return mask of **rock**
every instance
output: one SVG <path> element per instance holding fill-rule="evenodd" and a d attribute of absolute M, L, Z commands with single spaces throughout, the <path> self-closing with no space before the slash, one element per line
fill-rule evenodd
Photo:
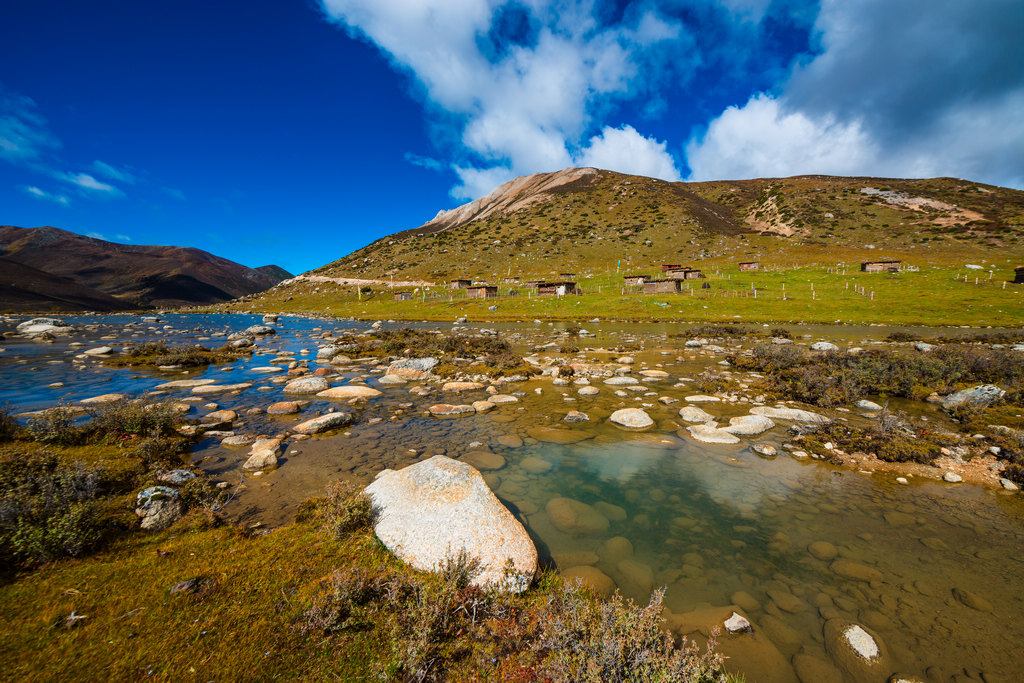
<path fill-rule="evenodd" d="M 485 413 L 492 410 L 496 407 L 494 403 L 488 400 L 479 400 L 475 401 L 471 404 L 473 409 L 478 413 Z"/>
<path fill-rule="evenodd" d="M 330 388 L 317 392 L 317 397 L 322 398 L 345 400 L 355 398 L 366 399 L 381 396 L 382 392 L 367 386 L 353 385 L 346 385 Z"/>
<path fill-rule="evenodd" d="M 999 480 L 1002 487 L 1006 490 L 1013 491 L 1019 491 L 1019 486 L 1015 483 L 1009 479 L 1004 477 Z"/>
<path fill-rule="evenodd" d="M 442 391 L 449 392 L 459 392 L 483 389 L 484 385 L 478 382 L 447 382 L 442 387 Z"/>
<path fill-rule="evenodd" d="M 543 474 L 549 472 L 554 466 L 548 461 L 535 456 L 529 456 L 520 461 L 520 466 L 526 471 L 532 474 Z"/>
<path fill-rule="evenodd" d="M 623 590 L 629 593 L 637 593 L 645 596 L 650 593 L 654 586 L 654 572 L 649 566 L 634 559 L 624 559 L 618 563 L 616 567 L 622 580 Z"/>
<path fill-rule="evenodd" d="M 831 572 L 844 578 L 868 582 L 877 581 L 881 581 L 883 577 L 882 573 L 876 569 L 847 559 L 838 559 L 833 561 L 829 568 Z"/>
<path fill-rule="evenodd" d="M 125 394 L 110 393 L 89 398 L 83 399 L 78 402 L 82 405 L 105 405 L 117 402 L 125 399 Z"/>
<path fill-rule="evenodd" d="M 615 592 L 615 582 L 603 572 L 594 567 L 584 565 L 569 568 L 560 572 L 565 582 L 570 585 L 577 582 L 588 588 L 596 595 L 601 598 L 608 598 Z"/>
<path fill-rule="evenodd" d="M 381 385 L 392 385 L 405 384 L 408 380 L 402 376 L 390 374 L 386 374 L 378 379 L 377 383 Z"/>
<path fill-rule="evenodd" d="M 750 632 L 752 629 L 749 621 L 738 613 L 734 611 L 730 617 L 723 622 L 723 625 L 727 632 L 732 633 Z"/>
<path fill-rule="evenodd" d="M 685 400 L 692 403 L 713 402 L 720 402 L 721 400 L 719 397 L 707 395 L 691 395 L 685 397 Z"/>
<path fill-rule="evenodd" d="M 231 447 L 239 447 L 248 446 L 254 443 L 256 439 L 251 435 L 234 435 L 223 438 L 220 445 Z"/>
<path fill-rule="evenodd" d="M 335 412 L 326 414 L 306 421 L 292 427 L 293 431 L 299 434 L 305 434 L 310 435 L 320 433 L 328 430 L 345 426 L 352 423 L 353 419 L 351 414 L 344 412 Z"/>
<path fill-rule="evenodd" d="M 993 385 L 979 385 L 974 387 L 956 392 L 945 397 L 942 401 L 943 408 L 948 409 L 969 405 L 984 405 L 992 403 L 1002 398 L 1006 392 L 998 387 Z"/>
<path fill-rule="evenodd" d="M 592 386 L 583 386 L 578 389 L 577 393 L 582 396 L 592 396 L 596 395 L 600 393 L 600 389 L 596 387 Z"/>
<path fill-rule="evenodd" d="M 615 361 L 620 364 L 625 365 L 633 364 L 635 361 L 633 357 L 629 356 L 621 356 Z"/>
<path fill-rule="evenodd" d="M 295 414 L 300 412 L 301 408 L 300 404 L 295 401 L 282 401 L 280 402 L 276 402 L 267 407 L 266 412 L 271 415 L 280 415 Z"/>
<path fill-rule="evenodd" d="M 778 453 L 777 449 L 773 445 L 765 443 L 758 443 L 751 446 L 752 450 L 759 455 L 766 457 L 775 457 Z"/>
<path fill-rule="evenodd" d="M 478 470 L 499 470 L 505 467 L 506 462 L 504 457 L 487 450 L 472 451 L 463 456 L 462 460 Z"/>
<path fill-rule="evenodd" d="M 272 327 L 265 325 L 254 325 L 245 329 L 242 334 L 249 336 L 270 336 L 276 334 L 276 330 Z"/>
<path fill-rule="evenodd" d="M 592 506 L 573 499 L 562 497 L 556 497 L 547 502 L 545 509 L 554 526 L 565 533 L 572 534 L 598 534 L 607 531 L 610 525 L 609 520 Z"/>
<path fill-rule="evenodd" d="M 639 384 L 639 380 L 633 377 L 623 376 L 619 376 L 617 377 L 612 377 L 605 379 L 603 383 L 607 385 L 616 386 L 636 385 Z"/>
<path fill-rule="evenodd" d="M 669 373 L 661 370 L 650 369 L 648 370 L 641 370 L 639 374 L 650 379 L 663 379 L 669 377 Z"/>
<path fill-rule="evenodd" d="M 825 623 L 824 630 L 825 648 L 838 666 L 852 681 L 884 681 L 891 672 L 886 655 L 878 641 L 862 626 L 837 619 L 830 619 Z"/>
<path fill-rule="evenodd" d="M 205 384 L 200 386 L 196 386 L 191 389 L 191 393 L 202 395 L 219 393 L 243 390 L 252 387 L 252 383 L 244 382 L 240 383 L 223 385 L 213 384 Z"/>
<path fill-rule="evenodd" d="M 283 392 L 287 394 L 319 394 L 329 389 L 331 385 L 327 379 L 313 375 L 298 378 L 287 383 L 283 388 Z"/>
<path fill-rule="evenodd" d="M 834 351 L 838 351 L 838 346 L 832 343 L 824 341 L 819 341 L 811 344 L 810 349 L 814 351 L 825 352 Z"/>
<path fill-rule="evenodd" d="M 768 418 L 760 415 L 748 415 L 730 418 L 730 425 L 726 427 L 722 428 L 722 430 L 734 435 L 741 435 L 748 436 L 760 434 L 775 427 L 775 423 Z"/>
<path fill-rule="evenodd" d="M 695 340 L 689 340 L 685 342 L 685 348 L 699 348 L 703 346 L 703 342 L 699 340 L 693 339 Z"/>
<path fill-rule="evenodd" d="M 759 415 L 770 418 L 809 423 L 827 423 L 832 421 L 828 417 L 805 410 L 790 408 L 782 408 L 763 406 L 759 406 L 749 410 L 752 415 Z"/>
<path fill-rule="evenodd" d="M 471 414 L 476 412 L 475 408 L 471 405 L 436 404 L 429 407 L 429 412 L 435 416 L 454 416 L 458 415 Z"/>
<path fill-rule="evenodd" d="M 590 420 L 589 416 L 585 413 L 580 411 L 572 410 L 563 418 L 563 421 L 569 423 L 586 422 Z"/>
<path fill-rule="evenodd" d="M 724 430 L 717 427 L 713 424 L 688 425 L 687 430 L 694 439 L 706 443 L 731 444 L 739 443 L 740 439 L 734 435 Z"/>
<path fill-rule="evenodd" d="M 513 435 L 504 435 L 497 437 L 496 441 L 501 445 L 508 448 L 519 448 L 523 446 L 523 440 L 519 436 Z"/>
<path fill-rule="evenodd" d="M 855 403 L 855 407 L 861 410 L 872 412 L 877 412 L 882 410 L 883 408 L 881 405 L 865 399 L 861 399 Z"/>
<path fill-rule="evenodd" d="M 177 380 L 157 385 L 154 389 L 157 390 L 167 390 L 185 388 L 195 388 L 193 387 L 215 384 L 217 380 L 211 379 L 191 379 L 187 380 Z"/>
<path fill-rule="evenodd" d="M 525 529 L 490 491 L 479 472 L 469 465 L 439 455 L 398 471 L 386 470 L 365 490 L 378 514 L 374 524 L 376 535 L 386 547 L 401 559 L 419 570 L 435 571 L 463 553 L 481 562 L 481 570 L 471 583 L 484 587 L 492 586 L 519 593 L 528 587 L 538 568 L 537 552 Z M 506 574 L 506 567 L 511 562 L 512 571 Z"/>
<path fill-rule="evenodd" d="M 84 355 L 95 356 L 99 356 L 108 355 L 113 353 L 113 348 L 109 346 L 100 346 L 83 351 Z"/>
<path fill-rule="evenodd" d="M 823 561 L 831 561 L 837 556 L 838 552 L 837 548 L 832 544 L 825 541 L 817 541 L 811 543 L 808 547 L 808 552 L 817 559 Z"/>
<path fill-rule="evenodd" d="M 959 588 L 953 588 L 952 591 L 954 597 L 962 604 L 972 609 L 982 612 L 991 612 L 993 608 L 990 602 L 968 590 Z"/>
<path fill-rule="evenodd" d="M 192 471 L 181 469 L 176 469 L 157 476 L 158 481 L 176 486 L 180 486 L 196 478 L 196 475 Z"/>
<path fill-rule="evenodd" d="M 934 345 L 924 342 L 918 342 L 913 346 L 917 351 L 923 353 L 932 351 L 935 347 Z"/>
<path fill-rule="evenodd" d="M 385 374 L 398 376 L 410 380 L 421 380 L 429 378 L 432 374 L 432 370 L 439 362 L 437 358 L 433 357 L 426 357 L 422 358 L 403 359 L 392 362 L 389 366 Z"/>
<path fill-rule="evenodd" d="M 18 332 L 25 333 L 30 333 L 36 329 L 40 331 L 48 331 L 52 329 L 66 328 L 70 328 L 69 324 L 61 319 L 49 317 L 39 317 L 30 319 L 19 323 L 16 328 Z"/>
<path fill-rule="evenodd" d="M 563 429 L 552 427 L 541 426 L 528 429 L 527 431 L 528 435 L 540 441 L 548 443 L 567 444 L 576 443 L 585 440 L 593 438 L 595 434 L 584 432 L 579 430 Z"/>
<path fill-rule="evenodd" d="M 250 456 L 243 465 L 243 469 L 250 470 L 257 470 L 270 469 L 277 466 L 277 455 L 281 446 L 281 439 L 259 439 L 254 442 L 250 451 Z"/>
<path fill-rule="evenodd" d="M 517 397 L 509 395 L 494 393 L 487 400 L 496 405 L 520 402 Z"/>
<path fill-rule="evenodd" d="M 200 418 L 205 422 L 221 424 L 229 424 L 237 418 L 237 413 L 232 410 L 215 410 L 208 413 Z"/>
<path fill-rule="evenodd" d="M 693 423 L 701 423 L 714 422 L 716 418 L 702 409 L 695 406 L 685 406 L 679 410 L 679 417 L 686 421 Z"/>
<path fill-rule="evenodd" d="M 135 512 L 141 519 L 141 528 L 152 531 L 158 531 L 168 527 L 181 517 L 183 511 L 177 490 L 166 486 L 153 486 L 145 489 L 138 494 Z"/>
<path fill-rule="evenodd" d="M 831 663 L 821 658 L 805 654 L 797 654 L 792 659 L 792 666 L 800 683 L 844 683 L 842 673 Z"/>
<path fill-rule="evenodd" d="M 963 477 L 951 471 L 947 471 L 942 476 L 943 480 L 949 483 L 959 483 L 963 481 Z"/>
<path fill-rule="evenodd" d="M 630 429 L 646 429 L 654 425 L 654 421 L 644 410 L 635 408 L 619 409 L 611 414 L 609 421 L 619 426 Z"/>
<path fill-rule="evenodd" d="M 775 606 L 788 613 L 794 614 L 798 614 L 807 610 L 809 605 L 791 593 L 787 591 L 776 589 L 770 589 L 767 592 Z"/>

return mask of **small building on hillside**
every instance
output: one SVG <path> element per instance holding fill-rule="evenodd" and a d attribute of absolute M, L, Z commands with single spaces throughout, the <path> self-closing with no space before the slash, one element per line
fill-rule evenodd
<path fill-rule="evenodd" d="M 738 264 L 740 272 L 747 271 L 756 271 L 760 270 L 760 266 L 759 262 L 755 261 L 753 262 L 742 262 Z"/>
<path fill-rule="evenodd" d="M 633 275 L 624 275 L 624 284 L 628 286 L 639 286 L 644 284 L 644 282 L 651 278 L 649 275 L 631 274 Z"/>
<path fill-rule="evenodd" d="M 477 298 L 481 299 L 498 297 L 498 290 L 497 286 L 491 285 L 474 285 L 466 288 L 467 294 L 467 298 L 475 299 Z"/>
<path fill-rule="evenodd" d="M 559 273 L 558 278 L 562 281 L 566 281 L 575 280 L 577 274 L 569 272 L 565 272 L 563 273 Z"/>
<path fill-rule="evenodd" d="M 661 264 L 661 271 L 667 271 L 681 269 L 685 267 L 680 264 Z"/>
<path fill-rule="evenodd" d="M 898 260 L 883 260 L 885 261 L 863 262 L 861 265 L 860 272 L 887 272 L 898 273 L 902 262 Z"/>
<path fill-rule="evenodd" d="M 1024 284 L 1024 265 L 1019 267 L 1015 268 L 1015 277 L 1012 283 L 1020 284 Z"/>
<path fill-rule="evenodd" d="M 644 294 L 663 293 L 677 293 L 682 291 L 683 280 L 675 279 L 653 279 L 642 282 Z"/>
<path fill-rule="evenodd" d="M 698 279 L 706 277 L 700 270 L 684 267 L 682 268 L 666 271 L 666 275 L 673 279 L 682 280 Z"/>
<path fill-rule="evenodd" d="M 392 298 L 396 301 L 406 301 L 414 299 L 414 292 L 408 291 L 395 292 Z"/>
<path fill-rule="evenodd" d="M 537 289 L 538 296 L 561 296 L 578 294 L 579 292 L 574 281 L 555 281 L 551 282 L 538 282 Z"/>
<path fill-rule="evenodd" d="M 520 282 L 520 276 L 509 276 L 502 279 L 503 283 L 510 284 L 516 284 Z"/>
<path fill-rule="evenodd" d="M 450 289 L 464 289 L 470 287 L 472 284 L 472 280 L 468 279 L 454 279 L 450 281 Z"/>

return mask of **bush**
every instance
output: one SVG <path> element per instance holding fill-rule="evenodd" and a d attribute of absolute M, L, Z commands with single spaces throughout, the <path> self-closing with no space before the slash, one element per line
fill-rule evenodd
<path fill-rule="evenodd" d="M 724 680 L 723 658 L 713 652 L 714 637 L 704 653 L 685 641 L 677 647 L 670 636 L 661 629 L 663 590 L 655 591 L 648 605 L 642 608 L 617 593 L 607 601 L 595 602 L 578 587 L 569 586 L 556 593 L 543 614 L 540 644 L 548 653 L 544 663 L 545 672 L 553 681 L 616 683 L 628 681 L 682 681 L 694 683 Z"/>
<path fill-rule="evenodd" d="M 918 341 L 922 338 L 918 335 L 902 331 L 894 331 L 887 336 L 884 340 L 891 342 L 905 342 Z"/>
<path fill-rule="evenodd" d="M 79 556 L 100 542 L 102 527 L 96 502 L 100 471 L 82 464 L 62 465 L 53 453 L 41 452 L 27 457 L 17 453 L 0 454 L 0 556 L 6 560 L 35 564 L 66 556 Z"/>
<path fill-rule="evenodd" d="M 56 405 L 29 419 L 28 429 L 30 436 L 37 442 L 64 446 L 76 444 L 83 439 L 83 431 L 76 425 L 77 413 L 69 406 L 63 400 Z"/>
<path fill-rule="evenodd" d="M 201 345 L 187 346 L 169 346 L 162 342 L 145 342 L 131 347 L 125 355 L 110 358 L 103 362 L 111 367 L 142 366 L 170 366 L 195 367 L 232 362 L 249 351 L 242 351 L 226 348 L 210 349 Z"/>
<path fill-rule="evenodd" d="M 326 498 L 322 507 L 322 519 L 327 532 L 336 536 L 345 536 L 361 530 L 369 529 L 372 525 L 374 520 L 374 510 L 368 496 L 364 494 L 361 488 L 349 482 L 343 482 L 335 481 L 328 484 L 326 488 Z"/>
<path fill-rule="evenodd" d="M 22 429 L 14 418 L 9 407 L 5 406 L 0 409 L 0 443 L 8 442 L 14 439 Z"/>
<path fill-rule="evenodd" d="M 123 399 L 102 407 L 94 415 L 89 427 L 106 438 L 120 444 L 141 437 L 157 438 L 176 434 L 175 427 L 179 418 L 170 403 L 155 403 L 143 400 L 133 400 Z"/>

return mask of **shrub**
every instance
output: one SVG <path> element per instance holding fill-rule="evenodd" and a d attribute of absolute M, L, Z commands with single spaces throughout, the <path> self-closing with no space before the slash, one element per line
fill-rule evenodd
<path fill-rule="evenodd" d="M 225 347 L 217 349 L 210 349 L 201 345 L 187 346 L 169 346 L 162 342 L 144 342 L 131 347 L 125 355 L 110 358 L 103 362 L 111 367 L 142 366 L 172 366 L 195 367 L 232 362 L 248 351 L 236 350 Z"/>
<path fill-rule="evenodd" d="M 77 413 L 69 406 L 62 401 L 56 405 L 29 419 L 28 429 L 30 436 L 36 441 L 43 443 L 65 446 L 80 442 L 83 436 L 83 431 L 76 424 Z"/>
<path fill-rule="evenodd" d="M 374 511 L 369 497 L 364 494 L 361 488 L 349 482 L 334 481 L 328 484 L 326 488 L 326 498 L 322 506 L 322 520 L 327 531 L 331 534 L 337 536 L 345 536 L 361 530 L 366 530 L 372 526 L 374 518 Z"/>
<path fill-rule="evenodd" d="M 543 613 L 540 645 L 548 652 L 543 664 L 546 673 L 553 681 L 616 683 L 628 681 L 684 681 L 688 683 L 700 683 L 724 680 L 723 658 L 713 652 L 714 637 L 704 653 L 684 639 L 682 645 L 677 647 L 670 636 L 661 629 L 663 589 L 655 591 L 648 605 L 642 608 L 617 593 L 607 601 L 595 602 L 577 586 L 567 586 L 556 593 Z"/>
<path fill-rule="evenodd" d="M 0 408 L 0 443 L 2 443 L 13 440 L 21 430 L 20 426 L 14 418 L 9 407 L 5 406 Z"/>
<path fill-rule="evenodd" d="M 792 335 L 788 329 L 784 328 L 773 328 L 769 330 L 769 335 L 777 338 L 792 339 Z"/>
<path fill-rule="evenodd" d="M 66 556 L 78 556 L 97 544 L 102 530 L 98 508 L 95 502 L 100 476 L 99 470 L 82 464 L 62 465 L 53 453 L 42 452 L 27 456 L 17 453 L 6 453 L 0 456 L 0 558 L 34 564 Z"/>
<path fill-rule="evenodd" d="M 574 354 L 580 351 L 579 347 L 572 344 L 564 344 L 559 347 L 559 352 L 565 354 Z"/>
<path fill-rule="evenodd" d="M 902 331 L 894 331 L 887 336 L 884 340 L 891 342 L 905 342 L 918 341 L 922 338 L 918 335 Z"/>

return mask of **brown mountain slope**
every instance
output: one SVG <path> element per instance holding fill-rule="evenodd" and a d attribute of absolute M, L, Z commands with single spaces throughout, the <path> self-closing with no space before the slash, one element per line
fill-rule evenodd
<path fill-rule="evenodd" d="M 17 312 L 28 311 L 91 311 L 110 312 L 136 308 L 131 303 L 119 300 L 105 293 L 25 265 L 0 257 L 0 310 Z"/>
<path fill-rule="evenodd" d="M 220 302 L 264 290 L 284 279 L 277 272 L 249 268 L 198 249 L 167 246 L 124 245 L 87 237 L 52 227 L 26 228 L 0 225 L 0 247 L 4 258 L 103 292 L 138 305 L 175 305 Z"/>
<path fill-rule="evenodd" d="M 443 280 L 455 276 L 486 280 L 510 274 L 546 278 L 561 272 L 604 272 L 621 262 L 622 269 L 648 269 L 662 263 L 696 263 L 708 259 L 748 260 L 783 258 L 793 262 L 807 246 L 820 255 L 822 247 L 836 254 L 871 251 L 879 259 L 888 254 L 960 259 L 970 253 L 991 254 L 993 258 L 1021 259 L 1024 254 L 1024 192 L 952 178 L 918 179 L 813 176 L 691 183 L 675 183 L 595 169 L 567 169 L 563 171 L 515 178 L 479 200 L 442 212 L 422 226 L 385 237 L 313 272 L 333 277 Z"/>

